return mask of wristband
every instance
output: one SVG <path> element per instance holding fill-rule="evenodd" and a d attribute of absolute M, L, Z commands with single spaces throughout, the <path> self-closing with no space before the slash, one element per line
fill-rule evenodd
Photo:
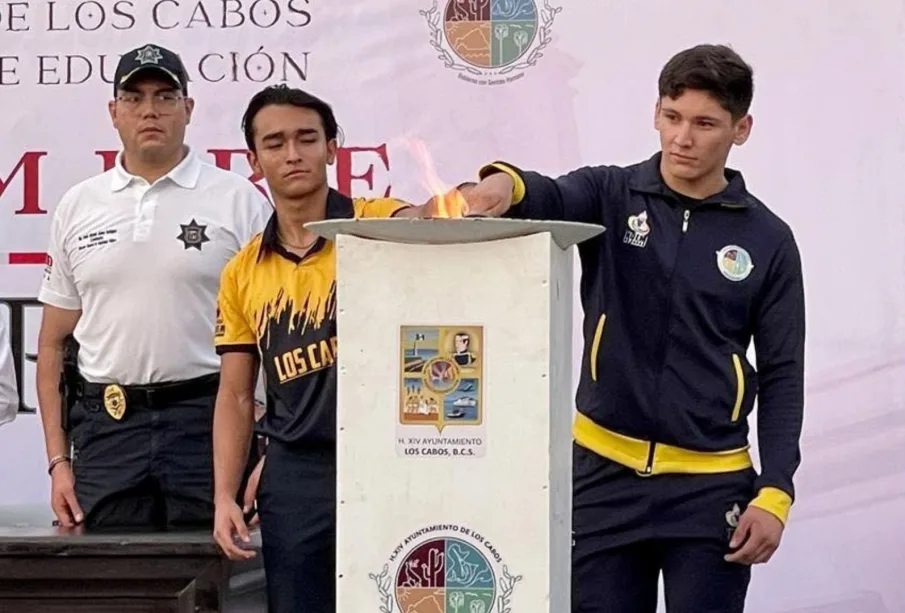
<path fill-rule="evenodd" d="M 513 180 L 512 204 L 517 205 L 525 198 L 526 192 L 526 186 L 520 174 L 513 168 L 508 165 L 499 162 L 496 162 L 486 165 L 480 168 L 478 173 L 479 179 L 483 179 L 493 174 L 503 173 L 509 176 Z"/>
<path fill-rule="evenodd" d="M 48 471 L 48 475 L 51 475 L 54 468 L 59 464 L 65 462 L 71 462 L 71 457 L 64 455 L 59 455 L 52 458 L 49 462 Z"/>

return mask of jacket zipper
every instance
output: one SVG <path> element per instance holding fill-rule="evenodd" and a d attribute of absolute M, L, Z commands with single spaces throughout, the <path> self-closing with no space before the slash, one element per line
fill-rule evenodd
<path fill-rule="evenodd" d="M 652 474 L 653 464 L 657 442 L 651 442 L 648 453 L 646 464 L 643 470 L 638 473 L 642 476 L 649 476 Z"/>
<path fill-rule="evenodd" d="M 663 355 L 660 368 L 659 380 L 655 397 L 655 405 L 658 409 L 660 401 L 659 397 L 663 373 L 667 357 L 668 349 L 668 337 L 673 309 L 673 279 L 678 262 L 681 248 L 684 241 L 684 237 L 687 232 L 691 213 L 690 209 L 685 209 L 681 227 L 681 235 L 678 247 L 676 253 L 676 259 L 669 282 L 670 286 L 669 305 L 666 321 L 666 329 L 664 333 L 664 346 Z M 657 444 L 655 440 L 651 441 L 645 468 L 641 471 L 637 471 L 640 476 L 649 476 L 652 474 L 655 451 Z M 651 437 L 655 439 L 658 437 Z"/>

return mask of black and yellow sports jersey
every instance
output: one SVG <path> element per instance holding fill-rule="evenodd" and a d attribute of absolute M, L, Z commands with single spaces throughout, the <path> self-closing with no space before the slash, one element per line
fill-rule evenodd
<path fill-rule="evenodd" d="M 337 355 L 335 257 L 334 244 L 320 237 L 303 259 L 283 249 L 277 239 L 277 217 L 274 213 L 264 231 L 244 246 L 224 268 L 219 289 L 215 343 L 219 354 L 234 351 L 260 352 L 266 379 L 268 409 L 258 428 L 260 433 L 286 443 L 335 441 L 336 373 L 335 364 Z M 390 217 L 407 205 L 395 199 L 350 199 L 331 188 L 326 205 L 326 219 L 372 217 Z"/>

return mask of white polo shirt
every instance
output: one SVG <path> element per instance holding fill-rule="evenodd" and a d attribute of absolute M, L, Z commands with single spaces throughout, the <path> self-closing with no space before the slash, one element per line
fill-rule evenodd
<path fill-rule="evenodd" d="M 0 425 L 13 421 L 17 414 L 19 406 L 18 390 L 13 359 L 11 351 L 11 335 L 8 329 L 8 322 L 0 318 Z"/>
<path fill-rule="evenodd" d="M 47 266 L 39 295 L 41 303 L 83 312 L 73 335 L 80 344 L 79 365 L 81 375 L 91 382 L 142 385 L 190 379 L 219 371 L 219 361 L 213 343 L 216 314 L 216 297 L 221 269 L 244 244 L 263 229 L 273 209 L 263 194 L 244 177 L 203 162 L 191 151 L 176 168 L 152 184 L 126 172 L 118 155 L 115 168 L 72 187 L 63 197 L 53 216 Z"/>

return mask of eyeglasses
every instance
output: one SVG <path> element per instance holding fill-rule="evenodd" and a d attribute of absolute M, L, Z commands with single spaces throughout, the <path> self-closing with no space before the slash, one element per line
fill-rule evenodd
<path fill-rule="evenodd" d="M 137 112 L 149 97 L 152 101 L 152 105 L 158 112 L 166 114 L 172 113 L 177 109 L 180 102 L 184 99 L 182 95 L 174 92 L 159 92 L 149 96 L 141 94 L 129 92 L 125 92 L 117 95 L 117 101 L 122 104 L 127 111 L 132 112 Z"/>

